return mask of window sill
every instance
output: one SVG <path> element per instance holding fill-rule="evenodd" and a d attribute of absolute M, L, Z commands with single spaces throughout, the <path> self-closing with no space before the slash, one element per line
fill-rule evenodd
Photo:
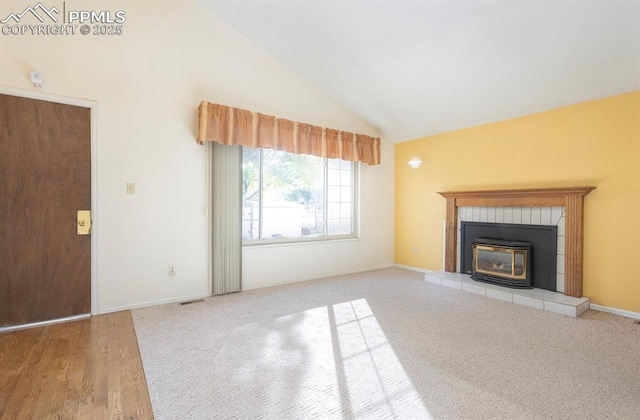
<path fill-rule="evenodd" d="M 266 239 L 244 240 L 243 239 L 242 246 L 248 248 L 270 246 L 293 246 L 298 245 L 330 243 L 360 240 L 359 236 L 355 234 L 350 235 L 345 235 L 326 237 L 298 238 L 284 238 Z"/>

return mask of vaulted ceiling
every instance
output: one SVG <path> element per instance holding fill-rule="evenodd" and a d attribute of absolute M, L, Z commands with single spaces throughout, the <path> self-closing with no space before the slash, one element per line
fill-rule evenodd
<path fill-rule="evenodd" d="M 388 138 L 396 142 L 501 120 L 640 89 L 640 0 L 474 0 L 200 0 L 217 16 L 276 58 L 313 83 L 377 128 Z"/>

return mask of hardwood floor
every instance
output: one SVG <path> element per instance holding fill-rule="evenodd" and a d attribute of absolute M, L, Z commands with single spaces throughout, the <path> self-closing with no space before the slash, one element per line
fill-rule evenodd
<path fill-rule="evenodd" d="M 0 419 L 152 419 L 153 414 L 132 319 L 129 310 L 71 322 L 4 333 L 0 333 Z"/>

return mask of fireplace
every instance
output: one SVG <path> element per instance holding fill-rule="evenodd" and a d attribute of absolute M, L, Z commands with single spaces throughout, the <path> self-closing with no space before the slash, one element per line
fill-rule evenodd
<path fill-rule="evenodd" d="M 506 241 L 483 238 L 480 238 L 473 241 L 472 250 L 472 261 L 471 278 L 477 281 L 498 284 L 510 287 L 519 288 L 532 288 L 531 263 L 531 250 L 532 244 L 528 242 L 520 242 Z"/>
<path fill-rule="evenodd" d="M 471 274 L 474 280 L 491 283 L 514 288 L 538 288 L 553 291 L 557 290 L 556 280 L 557 258 L 557 227 L 549 225 L 533 225 L 475 222 L 463 222 L 461 224 L 461 272 Z"/>
<path fill-rule="evenodd" d="M 583 235 L 584 197 L 597 187 L 590 186 L 577 186 L 575 187 L 540 188 L 466 191 L 446 191 L 437 193 L 446 198 L 445 261 L 445 271 L 450 272 L 456 272 L 456 251 L 458 231 L 458 222 L 457 211 L 458 207 L 471 206 L 487 207 L 498 206 L 563 206 L 566 217 L 566 229 L 564 247 L 564 293 L 569 296 L 582 298 L 583 280 L 582 266 L 583 258 Z"/>

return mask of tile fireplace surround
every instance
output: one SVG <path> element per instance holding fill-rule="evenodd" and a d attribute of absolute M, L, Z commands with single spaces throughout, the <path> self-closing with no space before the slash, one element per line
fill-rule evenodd
<path fill-rule="evenodd" d="M 571 301 L 574 305 L 579 302 L 570 298 L 582 298 L 583 264 L 583 231 L 584 197 L 596 187 L 586 186 L 584 187 L 542 188 L 503 190 L 466 191 L 458 191 L 438 192 L 447 199 L 445 236 L 445 272 L 442 277 L 445 282 L 450 278 L 461 282 L 461 289 L 466 280 L 459 277 L 469 277 L 459 273 L 455 274 L 458 266 L 458 240 L 459 218 L 462 208 L 474 207 L 483 212 L 489 208 L 512 207 L 516 208 L 559 207 L 564 208 L 564 252 L 558 251 L 564 255 L 564 297 L 549 297 L 549 306 L 562 300 Z M 519 298 L 518 292 L 514 291 L 512 302 Z M 535 292 L 540 289 L 535 289 L 528 292 Z M 559 274 L 563 268 L 559 267 Z M 561 240 L 558 246 L 562 246 Z"/>
<path fill-rule="evenodd" d="M 458 207 L 457 245 L 456 272 L 463 274 L 461 257 L 462 237 L 462 222 L 472 222 L 520 225 L 556 226 L 556 233 L 557 247 L 556 254 L 557 264 L 555 270 L 555 291 L 564 293 L 564 262 L 565 224 L 564 207 L 550 207 L 546 206 L 534 207 L 511 206 L 501 207 Z M 514 238 L 505 238 L 510 240 Z"/>

